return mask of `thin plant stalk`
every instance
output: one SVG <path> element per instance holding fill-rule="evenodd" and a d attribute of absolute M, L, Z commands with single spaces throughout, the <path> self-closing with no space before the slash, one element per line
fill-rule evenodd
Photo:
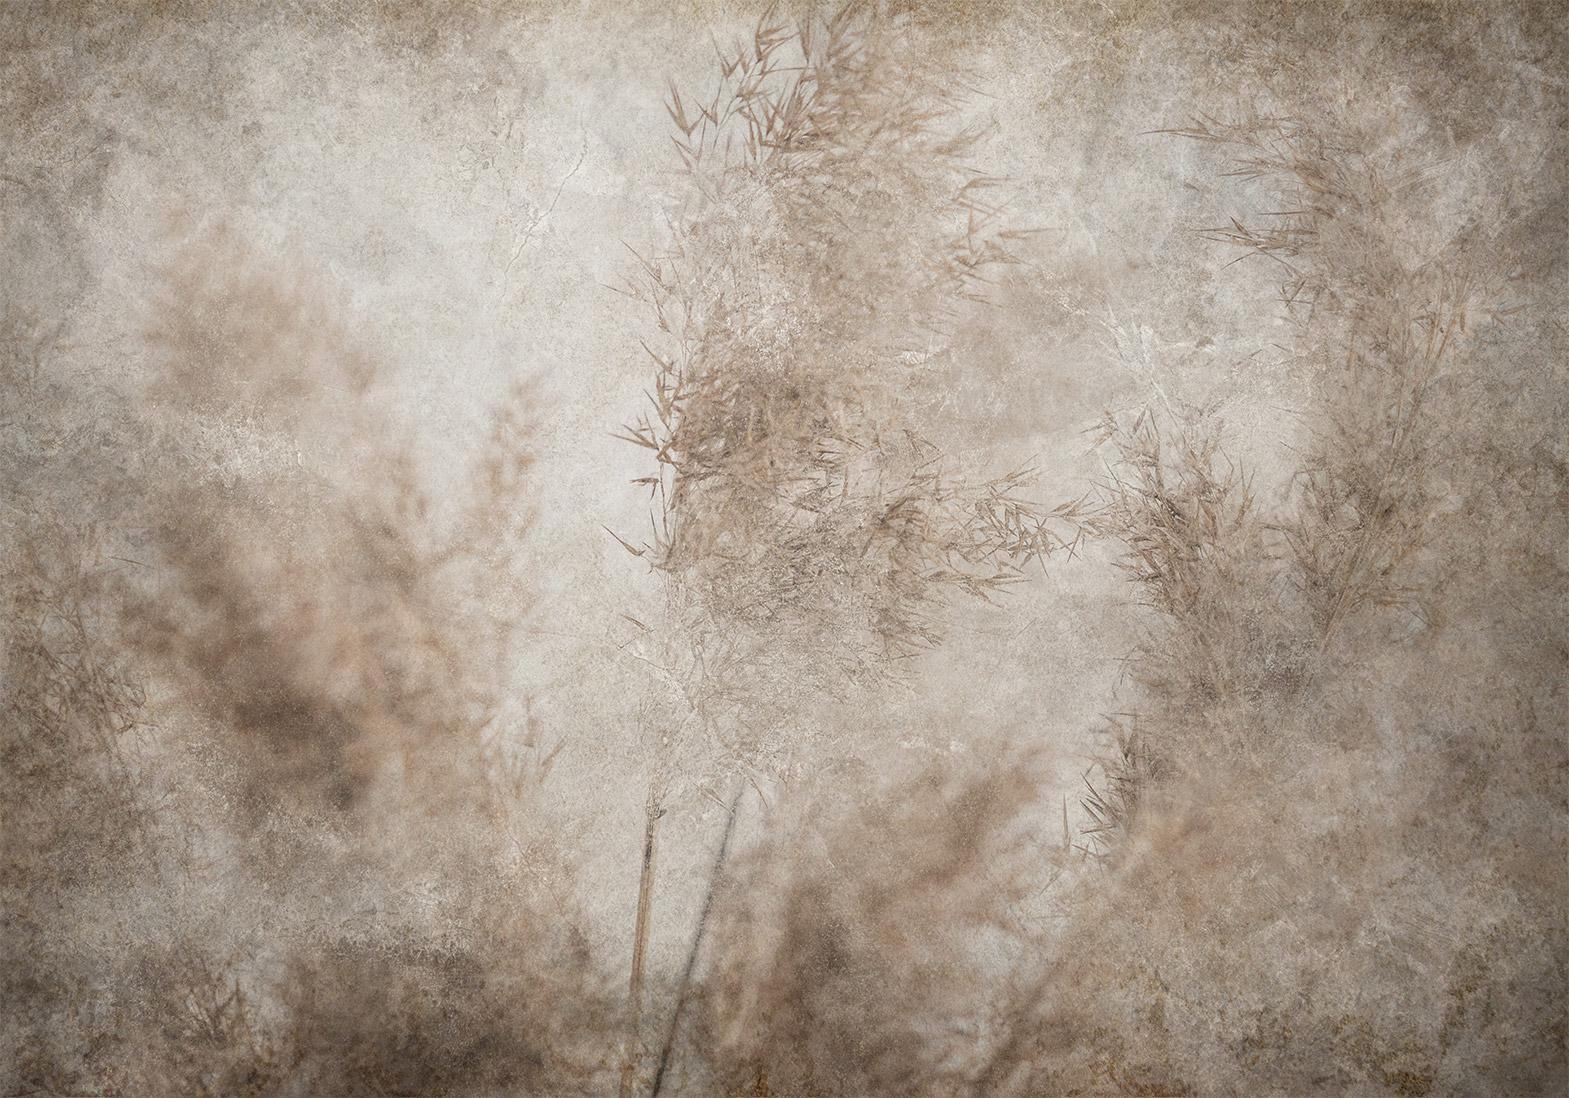
<path fill-rule="evenodd" d="M 744 780 L 737 780 L 737 787 L 728 807 L 728 816 L 708 882 L 707 889 L 695 932 L 678 987 L 672 1019 L 661 1049 L 651 1093 L 652 1098 L 659 1098 L 679 1029 L 696 965 L 706 933 L 716 891 L 726 860 L 738 813 L 739 806 L 746 787 Z"/>
<path fill-rule="evenodd" d="M 651 902 L 654 878 L 655 846 L 657 823 L 663 811 L 652 788 L 647 802 L 646 819 L 630 981 L 627 1027 L 618 1095 L 622 1098 L 630 1098 L 639 1056 L 642 1002 Z"/>

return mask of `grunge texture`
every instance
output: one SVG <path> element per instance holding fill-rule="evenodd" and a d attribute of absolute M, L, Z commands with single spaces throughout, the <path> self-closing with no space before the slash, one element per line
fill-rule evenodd
<path fill-rule="evenodd" d="M 0 1094 L 133 1095 L 1561 1095 L 1569 1086 L 1569 381 L 1564 324 L 1569 16 L 1556 2 L 794 2 L 13 2 L 0 10 Z"/>

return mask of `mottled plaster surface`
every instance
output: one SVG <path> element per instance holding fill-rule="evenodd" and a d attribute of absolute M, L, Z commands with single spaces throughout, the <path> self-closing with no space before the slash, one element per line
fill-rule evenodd
<path fill-rule="evenodd" d="M 891 44 L 886 65 L 818 70 L 880 85 L 825 122 L 885 151 L 717 201 L 680 170 L 671 88 L 695 108 L 758 27 L 831 18 L 789 5 L 440 3 L 392 5 L 10 3 L 0 14 L 0 201 L 6 576 L 3 1093 L 887 1093 L 1558 1093 L 1566 1081 L 1565 766 L 1564 12 L 1556 4 L 897 4 L 858 11 L 845 41 Z M 1079 499 L 1056 544 L 956 569 L 1017 579 L 977 600 L 904 541 L 874 560 L 890 493 L 935 466 L 976 486 L 1028 468 L 1026 522 Z M 650 450 L 616 437 L 648 410 L 656 362 L 681 347 L 737 394 L 687 416 L 684 439 L 727 439 L 717 466 L 665 467 L 687 542 L 661 543 L 643 477 L 661 473 Z M 931 195 L 973 170 L 997 180 L 987 208 L 1010 253 L 928 327 L 928 285 L 902 269 L 949 255 Z M 871 454 L 832 507 L 867 538 L 778 533 L 805 505 L 778 469 L 827 436 Z M 916 584 L 936 641 L 897 661 L 863 618 Z M 961 164 L 879 129 L 908 87 L 938 135 L 976 127 Z M 658 804 L 644 988 L 629 1002 L 641 853 L 649 805 Z M 645 260 L 701 306 L 685 343 L 656 322 Z M 1123 767 L 1111 726 L 1137 725 L 1144 762 Z M 796 449 L 765 461 L 749 413 Z M 1119 781 L 1144 784 L 1100 831 Z M 787 213 L 789 186 L 820 199 Z"/>

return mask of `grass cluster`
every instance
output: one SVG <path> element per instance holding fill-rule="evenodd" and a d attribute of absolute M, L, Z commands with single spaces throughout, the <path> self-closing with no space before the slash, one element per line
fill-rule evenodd
<path fill-rule="evenodd" d="M 1163 383 L 1147 405 L 1108 414 L 1097 436 L 1106 474 L 1072 503 L 1040 505 L 1026 470 L 988 477 L 933 444 L 962 323 L 1022 259 L 1000 181 L 970 170 L 984 134 L 965 125 L 960 82 L 907 19 L 858 5 L 797 27 L 765 14 L 748 40 L 719 55 L 714 85 L 668 96 L 678 170 L 663 244 L 638 258 L 631 291 L 650 317 L 648 410 L 624 434 L 650 454 L 651 534 L 622 544 L 661 575 L 666 606 L 631 613 L 656 669 L 635 710 L 654 751 L 633 962 L 590 947 L 570 830 L 544 806 L 552 746 L 530 718 L 518 634 L 536 594 L 529 390 L 514 390 L 441 486 L 382 400 L 392 380 L 316 276 L 220 231 L 195 234 L 162 271 L 140 340 L 152 374 L 102 390 L 53 368 L 37 317 L 6 318 L 3 697 L 0 701 L 0 1092 L 35 1094 L 622 1094 L 961 1095 L 1266 1093 L 1558 1093 L 1568 1077 L 1569 750 L 1562 681 L 1569 482 L 1561 337 L 1526 325 L 1563 260 L 1533 244 L 1562 226 L 1561 195 L 1491 192 L 1459 169 L 1463 128 L 1408 130 L 1351 104 L 1304 94 L 1301 117 L 1201 122 L 1151 139 L 1198 149 L 1206 202 L 1270 212 L 1216 218 L 1188 239 L 1215 270 L 1273 273 L 1288 358 L 1307 395 L 1269 460 L 1246 463 L 1226 411 Z M 1016 714 L 1032 740 L 975 734 L 960 750 L 899 753 L 858 726 L 889 685 L 919 680 L 918 653 L 948 639 L 951 602 L 993 596 L 1087 541 L 1083 570 L 1110 565 L 1140 623 L 1075 820 L 1047 775 L 1065 749 L 1051 714 Z M 735 792 L 680 971 L 646 971 L 657 911 L 656 824 L 675 797 L 718 783 Z M 1104 314 L 1089 288 L 1063 325 Z M 777 799 L 747 799 L 747 779 L 767 774 Z"/>
<path fill-rule="evenodd" d="M 980 131 L 955 125 L 955 106 L 943 80 L 916 61 L 894 25 L 852 5 L 819 26 L 761 22 L 751 40 L 722 55 L 713 93 L 670 92 L 669 110 L 684 171 L 665 248 L 643 261 L 632 291 L 649 305 L 658 331 L 644 344 L 655 368 L 648 409 L 625 436 L 653 453 L 658 468 L 644 479 L 654 505 L 650 558 L 669 574 L 686 608 L 683 629 L 724 633 L 734 662 L 757 670 L 770 665 L 800 688 L 835 690 L 939 640 L 936 605 L 947 590 L 985 596 L 1020 577 L 1026 565 L 1071 545 L 1081 532 L 1074 503 L 1046 509 L 1027 499 L 1025 471 L 987 480 L 965 474 L 922 436 L 931 411 L 919 397 L 934 362 L 946 355 L 949 318 L 1015 259 L 1008 249 L 1022 234 L 1008 227 L 992 180 L 965 166 Z"/>
<path fill-rule="evenodd" d="M 7 701 L 5 716 L 6 1093 L 561 1093 L 587 1089 L 606 1051 L 591 1040 L 606 1005 L 562 885 L 571 875 L 552 825 L 541 825 L 534 788 L 548 766 L 513 687 L 516 627 L 528 613 L 526 393 L 505 401 L 490 435 L 477 440 L 467 496 L 440 514 L 376 401 L 376 366 L 318 293 L 222 234 L 194 242 L 168 270 L 147 331 L 160 368 L 136 401 L 134 418 L 94 431 L 66 388 L 23 387 L 34 442 L 68 470 L 121 430 L 138 442 L 137 462 L 95 467 L 72 486 L 115 495 L 126 517 L 113 535 L 9 522 Z"/>

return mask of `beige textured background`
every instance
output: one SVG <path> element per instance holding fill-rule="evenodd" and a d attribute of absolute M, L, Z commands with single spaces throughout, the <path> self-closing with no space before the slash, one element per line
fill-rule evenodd
<path fill-rule="evenodd" d="M 571 875 L 569 914 L 612 1001 L 624 994 L 648 784 L 657 752 L 634 719 L 654 652 L 625 616 L 653 620 L 662 579 L 609 536 L 644 537 L 646 452 L 610 436 L 641 409 L 647 312 L 621 292 L 639 252 L 658 247 L 677 178 L 664 95 L 712 80 L 715 46 L 750 33 L 761 13 L 743 4 L 21 4 L 4 9 L 0 275 L 9 384 L 31 402 L 8 422 L 8 536 L 39 517 L 98 521 L 122 549 L 162 520 L 104 468 L 147 482 L 240 484 L 294 464 L 353 486 L 378 437 L 403 438 L 437 524 L 448 519 L 508 387 L 523 384 L 528 516 L 521 596 L 471 592 L 476 607 L 522 624 L 505 681 L 504 735 L 517 751 L 561 749 L 532 799 Z M 1487 573 L 1518 610 L 1453 608 L 1441 660 L 1478 652 L 1476 690 L 1528 697 L 1545 729 L 1543 768 L 1562 775 L 1563 551 L 1550 524 L 1563 507 L 1564 13 L 1554 5 L 987 4 L 909 5 L 902 26 L 918 53 L 963 72 L 963 115 L 986 126 L 976 166 L 1006 179 L 1013 222 L 1034 229 L 989 305 L 966 310 L 924 424 L 956 467 L 992 473 L 1034 462 L 1048 504 L 1089 491 L 1107 467 L 1088 434 L 1107 411 L 1126 414 L 1156 399 L 1216 409 L 1227 454 L 1250 470 L 1259 499 L 1280 502 L 1313 434 L 1313 372 L 1265 259 L 1246 260 L 1194 231 L 1268 214 L 1270 195 L 1226 175 L 1224 153 L 1156 130 L 1206 119 L 1335 119 L 1376 155 L 1400 147 L 1436 170 L 1408 206 L 1410 255 L 1437 254 L 1467 232 L 1485 237 L 1505 280 L 1510 334 L 1469 353 L 1491 379 L 1486 406 L 1459 397 L 1445 408 L 1454 455 L 1501 430 L 1560 480 L 1533 482 L 1495 518 Z M 1135 703 L 1125 663 L 1150 626 L 1106 541 L 1052 564 L 991 606 L 956 602 L 946 642 L 903 679 L 826 710 L 823 742 L 801 756 L 798 774 L 757 775 L 737 841 L 754 850 L 797 788 L 853 759 L 891 775 L 932 760 L 958 769 L 1008 743 L 1046 751 L 1027 815 L 1042 851 L 1087 821 L 1079 800 L 1103 715 Z M 1563 921 L 1515 908 L 1501 915 L 1544 961 L 1518 1009 L 1527 1017 L 1515 1076 L 1455 1052 L 1440 1066 L 1356 1068 L 1347 1044 L 1291 1052 L 1325 1068 L 1320 1074 L 1228 1075 L 1198 1036 L 1179 1055 L 1198 1091 L 1245 1091 L 1261 1078 L 1325 1089 L 1547 1091 L 1564 1079 Z M 250 333 L 196 345 L 186 369 L 239 376 L 234 356 L 311 364 L 354 351 L 378 368 L 367 391 L 329 378 L 308 398 L 307 427 L 280 434 L 220 401 L 197 404 L 175 432 L 195 455 L 174 460 L 155 388 L 169 354 L 158 333 L 184 325 Z M 663 1002 L 690 944 L 734 773 L 697 764 L 662 822 L 649 980 Z M 189 305 L 189 280 L 220 283 L 234 271 L 307 302 L 302 311 L 251 321 Z M 181 687 L 154 684 L 152 731 L 135 757 L 181 792 L 200 765 L 179 752 Z M 51 927 L 130 923 L 132 940 L 157 938 L 172 916 L 100 893 L 47 915 Z M 1564 898 L 1562 778 L 1546 802 L 1555 818 L 1531 858 L 1545 895 Z M 234 968 L 259 986 L 276 975 L 265 958 L 298 929 L 233 932 L 236 941 L 271 942 Z M 1441 543 L 1426 556 L 1426 583 L 1467 583 L 1462 556 Z M 10 1018 L 13 1087 L 28 1027 L 64 1026 L 39 1005 Z M 1040 927 L 1072 918 L 1039 890 L 1013 910 Z M 1432 686 L 1401 663 L 1387 722 Z M 1006 949 L 972 964 L 1000 987 L 1022 971 Z M 1412 887 L 1435 910 L 1466 903 L 1442 881 Z M 206 850 L 222 866 L 246 832 L 226 825 Z M 834 797 L 853 806 L 871 794 L 852 767 Z M 1134 1091 L 1138 1072 L 1098 1077 L 1102 1090 Z M 1395 981 L 1395 1002 L 1366 1007 L 1386 1022 L 1412 984 Z M 1289 1019 L 1291 990 L 1260 990 Z M 1412 849 L 1412 865 L 1442 864 L 1444 852 Z M 7 897 L 47 905 L 48 885 Z M 1498 497 L 1489 479 L 1452 490 Z M 1375 683 L 1376 658 L 1351 657 Z M 207 912 L 222 925 L 223 888 Z"/>

